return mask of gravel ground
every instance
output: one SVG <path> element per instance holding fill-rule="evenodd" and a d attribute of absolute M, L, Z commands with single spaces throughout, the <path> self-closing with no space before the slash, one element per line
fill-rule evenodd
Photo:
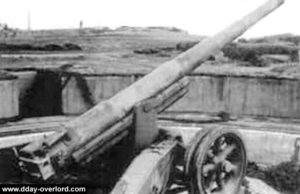
<path fill-rule="evenodd" d="M 247 182 L 246 189 L 242 189 L 240 194 L 282 194 L 271 187 L 267 185 L 267 184 L 262 181 L 261 180 L 247 177 L 246 179 L 245 177 L 246 184 Z"/>

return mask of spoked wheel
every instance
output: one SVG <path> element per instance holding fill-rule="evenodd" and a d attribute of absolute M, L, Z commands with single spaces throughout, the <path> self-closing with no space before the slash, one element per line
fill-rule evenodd
<path fill-rule="evenodd" d="M 224 128 L 216 128 L 218 129 L 213 129 L 201 131 L 201 135 L 197 135 L 194 137 L 198 137 L 198 141 L 191 142 L 195 145 L 189 146 L 189 148 L 194 150 L 187 150 L 187 156 L 191 156 L 185 161 L 187 162 L 185 170 L 190 180 L 190 193 L 195 194 L 234 194 L 238 193 L 242 181 L 244 177 L 247 163 L 245 148 L 239 133 L 235 131 Z"/>

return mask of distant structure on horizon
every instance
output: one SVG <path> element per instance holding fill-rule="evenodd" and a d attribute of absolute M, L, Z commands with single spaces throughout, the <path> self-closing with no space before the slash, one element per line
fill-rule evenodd
<path fill-rule="evenodd" d="M 28 27 L 28 31 L 31 31 L 31 21 L 30 10 L 28 10 L 27 17 Z"/>

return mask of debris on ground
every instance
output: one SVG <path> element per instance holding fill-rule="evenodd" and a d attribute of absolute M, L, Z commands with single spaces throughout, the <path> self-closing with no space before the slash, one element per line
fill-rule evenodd
<path fill-rule="evenodd" d="M 260 167 L 255 163 L 254 162 L 250 162 L 248 163 L 247 174 L 248 177 L 259 179 L 263 181 L 277 190 L 281 192 L 290 193 L 296 193 L 297 190 L 299 190 L 300 174 L 300 170 L 299 172 L 300 166 L 296 162 L 292 161 L 290 162 L 285 162 L 275 166 L 268 167 L 264 169 Z"/>

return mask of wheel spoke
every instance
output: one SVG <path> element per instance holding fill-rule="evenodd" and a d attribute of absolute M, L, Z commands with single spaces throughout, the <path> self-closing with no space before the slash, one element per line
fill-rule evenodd
<path fill-rule="evenodd" d="M 216 169 L 216 165 L 214 164 L 207 164 L 203 166 L 202 171 L 204 177 L 207 177 L 210 171 L 212 171 Z"/>
<path fill-rule="evenodd" d="M 211 149 L 210 148 L 207 152 L 207 156 L 210 158 L 214 158 L 216 156 L 213 154 L 213 150 Z"/>
<path fill-rule="evenodd" d="M 221 174 L 218 174 L 217 181 L 216 179 L 217 189 L 216 187 L 215 191 L 219 191 L 222 190 L 224 184 L 224 180 L 221 178 Z"/>
<path fill-rule="evenodd" d="M 213 172 L 210 176 L 210 177 L 205 178 L 205 186 L 206 190 L 209 190 L 211 192 L 213 188 L 214 188 L 216 184 L 216 180 L 217 176 L 216 177 L 216 172 Z"/>
<path fill-rule="evenodd" d="M 217 163 L 215 164 L 222 162 L 231 154 L 234 149 L 236 149 L 236 145 L 234 144 L 227 146 L 226 148 L 213 159 L 214 163 Z"/>
<path fill-rule="evenodd" d="M 223 136 L 218 139 L 216 141 L 214 145 L 216 148 L 214 149 L 218 152 L 215 153 L 218 153 L 222 151 L 227 144 L 226 142 L 226 138 Z"/>
<path fill-rule="evenodd" d="M 210 192 L 214 192 L 217 188 L 218 190 L 218 185 L 216 181 L 214 181 L 209 184 L 209 188 L 208 188 Z"/>
<path fill-rule="evenodd" d="M 206 194 L 211 194 L 211 191 L 208 189 L 206 189 Z"/>
<path fill-rule="evenodd" d="M 230 161 L 226 160 L 223 162 L 223 166 L 226 173 L 232 173 L 230 172 L 236 173 L 238 171 L 239 167 L 238 166 L 231 163 Z"/>

